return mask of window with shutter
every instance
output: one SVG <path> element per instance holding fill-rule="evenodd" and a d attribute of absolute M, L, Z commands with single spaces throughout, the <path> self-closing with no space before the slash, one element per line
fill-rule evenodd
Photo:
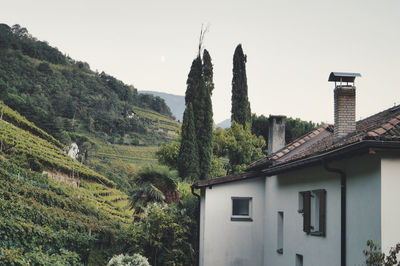
<path fill-rule="evenodd" d="M 302 211 L 303 217 L 303 231 L 307 233 L 308 235 L 311 231 L 311 192 L 309 191 L 304 191 L 299 193 L 302 195 L 303 207 Z"/>
<path fill-rule="evenodd" d="M 299 192 L 299 208 L 298 212 L 303 214 L 303 231 L 308 234 L 316 236 L 326 236 L 326 190 L 322 189 L 316 190 Z"/>

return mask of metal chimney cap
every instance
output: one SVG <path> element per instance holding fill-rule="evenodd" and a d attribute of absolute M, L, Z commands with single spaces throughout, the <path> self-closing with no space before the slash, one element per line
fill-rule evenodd
<path fill-rule="evenodd" d="M 331 72 L 328 80 L 330 82 L 354 82 L 355 78 L 357 77 L 361 77 L 361 74 L 359 73 L 355 73 L 337 72 Z"/>

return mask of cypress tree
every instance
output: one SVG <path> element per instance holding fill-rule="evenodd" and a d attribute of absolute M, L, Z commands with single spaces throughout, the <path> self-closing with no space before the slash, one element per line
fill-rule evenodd
<path fill-rule="evenodd" d="M 213 126 L 213 116 L 211 94 L 214 86 L 213 81 L 213 68 L 210 55 L 207 50 L 204 50 L 203 57 L 203 63 L 200 56 L 193 60 L 190 72 L 188 76 L 186 93 L 185 97 L 186 107 L 183 120 L 182 131 L 181 149 L 178 160 L 178 167 L 180 175 L 184 178 L 190 175 L 193 178 L 199 178 L 203 180 L 208 178 L 211 170 L 212 148 Z M 197 149 L 197 163 L 194 162 L 196 156 L 192 151 L 194 147 L 189 148 L 189 142 L 194 143 Z M 191 134 L 187 133 L 187 129 L 192 122 L 194 126 L 194 139 Z M 192 109 L 193 117 L 192 119 L 188 110 Z M 193 168 L 197 168 L 197 172 L 190 172 Z M 186 121 L 191 119 L 193 122 Z M 183 146 L 185 142 L 185 148 Z"/>
<path fill-rule="evenodd" d="M 193 60 L 187 81 L 187 88 L 185 96 L 185 102 L 187 107 L 188 103 L 192 103 L 192 105 L 194 113 L 196 112 L 196 108 L 198 107 L 195 102 L 198 100 L 199 87 L 201 86 L 202 80 L 202 64 L 200 56 L 198 56 Z"/>
<path fill-rule="evenodd" d="M 234 121 L 246 127 L 247 124 L 251 123 L 251 117 L 250 104 L 248 100 L 248 89 L 247 84 L 246 69 L 245 65 L 247 61 L 246 55 L 243 52 L 241 44 L 236 47 L 234 54 L 233 61 L 233 68 L 232 91 L 232 100 L 231 119 L 232 123 Z"/>
<path fill-rule="evenodd" d="M 180 149 L 178 159 L 178 167 L 179 175 L 183 178 L 189 177 L 194 180 L 199 178 L 199 156 L 197 146 L 196 136 L 195 131 L 194 118 L 192 104 L 189 102 L 186 107 L 183 118 L 182 131 L 182 137 Z"/>
<path fill-rule="evenodd" d="M 213 126 L 213 114 L 211 97 L 212 91 L 214 87 L 213 80 L 213 68 L 210 55 L 207 50 L 204 50 L 203 55 L 203 75 L 202 81 L 199 88 L 199 101 L 201 105 L 197 111 L 197 118 L 195 114 L 195 121 L 197 121 L 196 129 L 197 135 L 199 155 L 200 167 L 200 179 L 208 179 L 211 171 L 212 150 Z"/>
<path fill-rule="evenodd" d="M 193 60 L 187 81 L 187 88 L 185 98 L 186 106 L 183 119 L 181 139 L 181 146 L 178 158 L 178 170 L 181 177 L 186 178 L 190 176 L 193 179 L 198 179 L 199 175 L 200 167 L 196 126 L 196 118 L 195 110 L 198 109 L 199 88 L 202 82 L 202 64 L 200 56 L 199 56 Z"/>

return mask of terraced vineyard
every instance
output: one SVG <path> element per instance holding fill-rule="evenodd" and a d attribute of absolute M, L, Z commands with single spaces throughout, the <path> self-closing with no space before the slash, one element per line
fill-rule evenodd
<path fill-rule="evenodd" d="M 16 112 L 6 108 L 2 104 L 3 118 L 6 112 L 14 115 L 18 120 L 0 121 L 0 261 L 8 265 L 41 265 L 44 261 L 50 265 L 77 265 L 81 264 L 98 265 L 104 264 L 110 253 L 116 252 L 115 247 L 124 247 L 124 232 L 132 222 L 132 216 L 133 210 L 129 209 L 128 195 L 114 188 L 115 183 L 66 155 L 55 144 L 48 141 L 48 137 Z M 77 184 L 73 185 L 55 180 L 44 174 L 38 165 L 41 165 L 46 172 L 63 174 L 67 177 L 79 180 Z M 31 132 L 21 128 L 33 130 Z"/>
<path fill-rule="evenodd" d="M 176 136 L 176 132 L 178 131 L 180 124 L 176 121 L 172 120 L 168 117 L 164 115 L 162 115 L 154 111 L 137 107 L 136 106 L 133 108 L 136 114 L 140 117 L 146 119 L 151 122 L 153 130 L 154 129 L 160 129 L 166 132 L 172 136 L 170 137 Z"/>
<path fill-rule="evenodd" d="M 109 186 L 115 186 L 115 183 L 101 175 L 75 160 L 69 157 L 60 149 L 51 143 L 28 132 L 17 127 L 12 124 L 5 121 L 0 121 L 0 149 L 6 153 L 18 155 L 36 160 L 43 164 L 45 168 L 56 169 L 61 171 L 74 177 L 82 178 L 95 181 L 96 182 L 100 182 Z"/>
<path fill-rule="evenodd" d="M 97 159 L 102 160 L 106 159 L 113 160 L 120 160 L 127 163 L 131 163 L 135 164 L 139 168 L 148 164 L 154 165 L 158 164 L 155 154 L 158 148 L 157 146 L 134 146 L 120 145 L 116 145 L 104 144 L 106 145 L 101 145 L 99 149 L 92 154 L 93 159 Z"/>
<path fill-rule="evenodd" d="M 40 137 L 48 141 L 61 149 L 63 146 L 59 141 L 52 136 L 47 133 L 28 120 L 17 112 L 13 110 L 7 106 L 1 101 L 0 102 L 0 116 L 1 120 L 4 120 L 9 122 L 17 126 L 30 132 L 35 135 Z"/>

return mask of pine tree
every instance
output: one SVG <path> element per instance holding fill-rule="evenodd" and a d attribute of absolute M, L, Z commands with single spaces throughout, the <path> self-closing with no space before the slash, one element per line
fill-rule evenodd
<path fill-rule="evenodd" d="M 178 158 L 178 167 L 179 175 L 183 178 L 189 177 L 194 180 L 199 179 L 199 161 L 198 146 L 197 142 L 194 122 L 194 118 L 192 104 L 189 102 L 186 107 L 183 118 L 182 131 L 182 136 L 180 150 Z"/>
<path fill-rule="evenodd" d="M 234 54 L 233 61 L 233 68 L 232 91 L 232 98 L 231 121 L 237 122 L 245 127 L 251 123 L 251 117 L 250 104 L 248 100 L 248 89 L 247 84 L 246 69 L 245 65 L 247 60 L 246 56 L 243 52 L 241 44 L 236 47 Z"/>

